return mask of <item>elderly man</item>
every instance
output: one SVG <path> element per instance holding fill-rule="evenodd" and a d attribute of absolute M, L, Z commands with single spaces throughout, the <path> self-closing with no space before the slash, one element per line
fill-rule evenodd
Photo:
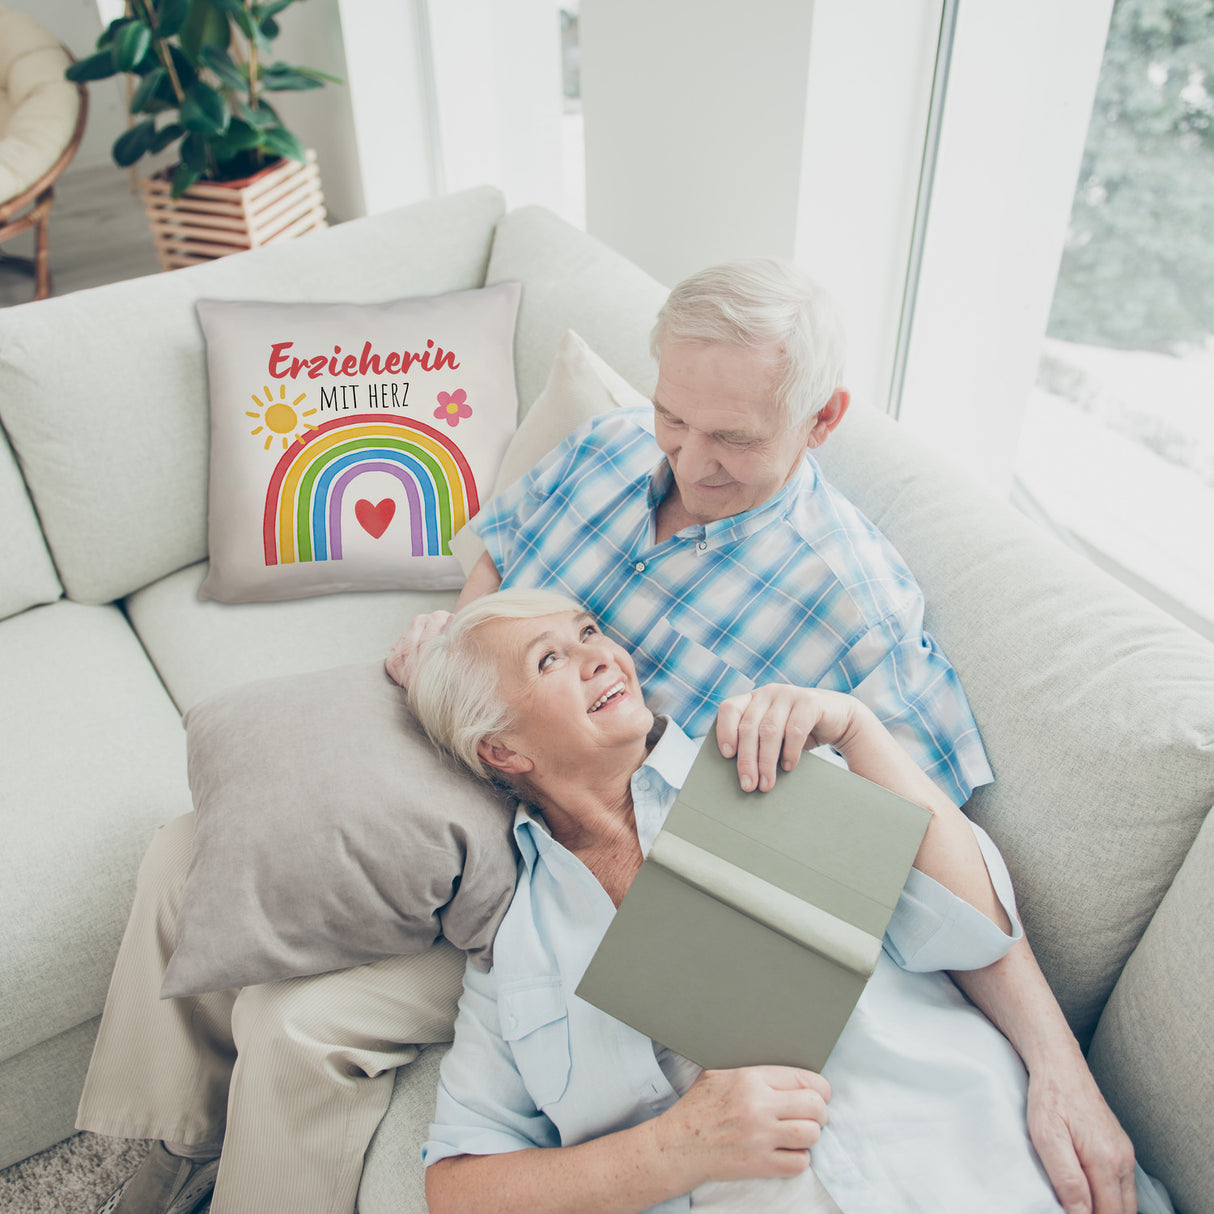
<path fill-rule="evenodd" d="M 958 806 L 992 776 L 956 673 L 922 626 L 923 597 L 905 564 L 872 524 L 824 481 L 811 455 L 843 419 L 850 399 L 841 385 L 843 356 L 841 327 L 823 291 L 787 265 L 762 259 L 710 268 L 676 285 L 658 317 L 651 344 L 660 366 L 652 410 L 611 413 L 582 428 L 479 514 L 472 524 L 488 548 L 469 576 L 458 605 L 502 586 L 549 586 L 588 606 L 610 636 L 632 649 L 649 704 L 692 734 L 704 733 L 723 699 L 763 683 L 779 682 L 851 692 L 868 707 Z M 1034 1143 L 1066 1210 L 1123 1211 L 1132 1207 L 1133 1148 L 1103 1100 L 1026 940 L 1022 938 L 997 964 L 957 976 L 958 983 L 1017 1047 L 1030 1072 L 1028 1120 Z M 415 621 L 389 657 L 388 669 L 406 684 L 415 645 L 449 617 L 438 613 Z"/>

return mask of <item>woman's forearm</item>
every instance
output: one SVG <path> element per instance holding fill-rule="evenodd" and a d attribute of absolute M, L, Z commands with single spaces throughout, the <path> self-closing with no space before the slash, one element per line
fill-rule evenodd
<path fill-rule="evenodd" d="M 582 1214 L 634 1214 L 695 1187 L 694 1179 L 681 1177 L 677 1159 L 664 1158 L 656 1139 L 653 1121 L 572 1147 L 526 1149 L 497 1155 L 450 1157 L 431 1166 L 426 1172 L 426 1195 L 430 1214 L 478 1214 L 489 1209 L 498 1214 L 564 1214 L 575 1210 Z"/>

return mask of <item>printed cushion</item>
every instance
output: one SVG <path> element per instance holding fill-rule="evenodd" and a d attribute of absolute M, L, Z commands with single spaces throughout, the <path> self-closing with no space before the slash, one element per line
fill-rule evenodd
<path fill-rule="evenodd" d="M 444 761 L 411 715 L 401 691 L 377 662 L 264 680 L 217 694 L 192 708 L 186 716 L 189 782 L 195 808 L 194 849 L 162 995 L 177 996 L 309 975 L 427 949 L 440 933 L 487 967 L 496 928 L 514 893 L 517 857 L 511 835 L 515 803 L 487 783 Z"/>
<path fill-rule="evenodd" d="M 355 590 L 455 588 L 463 582 L 460 566 L 450 549 L 450 538 L 475 512 L 495 477 L 516 425 L 517 405 L 513 360 L 514 329 L 521 287 L 516 283 L 372 305 L 199 301 L 196 308 L 206 340 L 211 416 L 209 523 L 210 568 L 199 597 L 231 602 L 278 600 Z"/>

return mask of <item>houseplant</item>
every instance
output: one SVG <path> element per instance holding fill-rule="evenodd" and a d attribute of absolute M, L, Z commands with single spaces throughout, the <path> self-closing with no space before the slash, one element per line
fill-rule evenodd
<path fill-rule="evenodd" d="M 115 163 L 125 167 L 176 145 L 177 164 L 144 182 L 144 196 L 163 263 L 167 247 L 189 240 L 187 229 L 199 229 L 191 256 L 171 263 L 180 264 L 268 242 L 287 228 L 291 236 L 310 226 L 322 226 L 324 214 L 317 172 L 299 139 L 284 126 L 266 94 L 317 88 L 336 78 L 319 71 L 274 60 L 270 49 L 279 32 L 278 15 L 296 0 L 127 0 L 126 16 L 111 22 L 100 37 L 95 52 L 70 66 L 66 76 L 77 83 L 126 74 L 133 83 L 129 107 L 134 121 L 111 148 Z M 259 209 L 251 204 L 268 193 L 273 212 L 268 227 L 256 213 L 246 231 L 232 227 Z M 279 176 L 266 188 L 265 179 L 275 173 Z M 276 227 L 284 214 L 292 219 Z"/>

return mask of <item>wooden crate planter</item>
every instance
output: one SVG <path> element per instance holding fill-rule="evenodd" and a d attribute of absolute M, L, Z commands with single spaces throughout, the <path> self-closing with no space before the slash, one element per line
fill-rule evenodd
<path fill-rule="evenodd" d="M 160 264 L 166 270 L 200 263 L 326 227 L 324 200 L 314 152 L 309 151 L 307 164 L 282 159 L 248 178 L 230 182 L 199 182 L 189 187 L 179 198 L 172 198 L 169 177 L 158 174 L 142 181 L 141 190 Z"/>

